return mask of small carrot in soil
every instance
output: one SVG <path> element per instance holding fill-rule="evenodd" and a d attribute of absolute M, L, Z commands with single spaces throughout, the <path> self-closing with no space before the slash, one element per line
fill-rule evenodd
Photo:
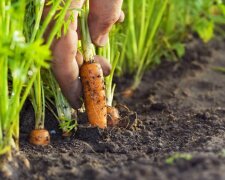
<path fill-rule="evenodd" d="M 31 100 L 34 110 L 35 114 L 35 126 L 34 130 L 31 131 L 29 139 L 29 142 L 34 145 L 46 145 L 50 143 L 50 137 L 49 132 L 45 129 L 44 125 L 45 115 L 45 98 L 41 76 L 41 72 L 39 71 L 38 73 L 32 89 L 31 96 L 32 97 Z"/>
<path fill-rule="evenodd" d="M 119 112 L 117 108 L 109 106 L 107 106 L 107 125 L 111 127 L 117 126 L 119 122 L 120 118 Z"/>
<path fill-rule="evenodd" d="M 131 98 L 133 96 L 134 92 L 135 91 L 131 88 L 129 88 L 125 89 L 122 93 L 123 97 L 127 98 Z"/>
<path fill-rule="evenodd" d="M 107 119 L 106 121 L 107 115 L 106 101 L 105 88 L 103 74 L 102 67 L 101 69 L 100 63 L 88 61 L 90 62 L 86 62 L 81 66 L 80 71 L 80 75 L 82 83 L 84 96 L 84 101 L 86 110 L 90 124 L 97 126 L 101 128 L 106 128 L 107 126 Z"/>
<path fill-rule="evenodd" d="M 48 145 L 50 141 L 50 137 L 49 132 L 45 129 L 35 129 L 33 130 L 32 130 L 30 134 L 29 141 L 31 144 L 38 145 Z"/>

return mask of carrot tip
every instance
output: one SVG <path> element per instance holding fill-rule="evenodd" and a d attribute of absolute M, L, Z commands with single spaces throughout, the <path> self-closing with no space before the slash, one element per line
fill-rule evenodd
<path fill-rule="evenodd" d="M 35 129 L 31 131 L 29 139 L 29 142 L 34 145 L 48 145 L 50 142 L 50 137 L 49 132 L 45 129 Z"/>
<path fill-rule="evenodd" d="M 113 107 L 107 106 L 107 125 L 111 127 L 113 127 L 117 125 L 118 125 L 120 118 L 119 112 L 117 108 Z"/>
<path fill-rule="evenodd" d="M 126 90 L 122 92 L 123 97 L 128 98 L 132 97 L 134 92 L 135 91 L 130 88 L 129 88 L 127 89 Z"/>
<path fill-rule="evenodd" d="M 103 129 L 107 128 L 107 122 L 102 122 L 104 121 L 100 122 L 90 122 L 91 125 L 95 127 L 97 127 Z"/>

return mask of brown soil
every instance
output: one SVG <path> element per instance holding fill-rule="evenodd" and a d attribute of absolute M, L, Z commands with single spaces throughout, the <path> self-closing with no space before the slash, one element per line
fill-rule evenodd
<path fill-rule="evenodd" d="M 31 170 L 20 175 L 21 179 L 46 179 L 50 180 L 65 179 L 143 179 L 166 180 L 185 179 L 189 180 L 200 179 L 225 179 L 225 85 L 225 75 L 220 72 L 213 70 L 213 66 L 225 66 L 225 40 L 216 40 L 206 45 L 198 41 L 191 42 L 187 46 L 187 53 L 181 62 L 173 62 L 165 61 L 158 67 L 144 75 L 143 81 L 131 99 L 123 99 L 121 93 L 116 93 L 116 100 L 121 104 L 125 104 L 132 110 L 137 112 L 138 124 L 136 128 L 125 129 L 121 128 L 111 128 L 104 131 L 82 125 L 71 139 L 67 140 L 61 138 L 60 131 L 57 130 L 57 124 L 53 117 L 48 113 L 47 118 L 46 127 L 51 133 L 51 144 L 45 147 L 39 147 L 30 145 L 27 140 L 28 133 L 32 128 L 33 117 L 30 104 L 26 106 L 22 114 L 21 129 L 21 153 L 26 155 L 30 162 L 31 166 Z M 132 80 L 128 77 L 117 80 L 118 86 L 117 90 L 120 92 L 127 88 Z M 185 153 L 191 154 L 192 159 L 182 158 L 175 158 L 175 153 L 181 156 Z M 132 113 L 128 116 L 131 120 L 136 118 L 136 113 Z M 168 163 L 169 156 L 175 159 Z"/>

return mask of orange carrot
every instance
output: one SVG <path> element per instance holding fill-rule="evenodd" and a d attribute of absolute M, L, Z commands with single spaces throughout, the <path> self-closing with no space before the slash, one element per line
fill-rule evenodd
<path fill-rule="evenodd" d="M 96 126 L 100 128 L 106 128 L 107 126 L 107 117 L 106 96 L 104 82 L 103 72 L 101 67 L 100 64 L 94 61 L 95 53 L 95 49 L 93 44 L 92 43 L 91 37 L 89 31 L 88 24 L 89 4 L 89 0 L 86 0 L 83 10 L 80 15 L 81 21 L 80 25 L 81 23 L 82 40 L 81 42 L 84 60 L 84 64 L 81 66 L 80 71 L 80 75 L 83 88 L 84 102 L 88 118 L 89 121 L 91 125 Z"/>
<path fill-rule="evenodd" d="M 114 107 L 108 106 L 107 107 L 107 125 L 113 127 L 117 125 L 118 125 L 120 117 L 118 109 Z"/>
<path fill-rule="evenodd" d="M 83 88 L 84 100 L 85 106 L 89 121 L 93 126 L 97 126 L 100 128 L 106 128 L 107 126 L 107 114 L 106 99 L 104 82 L 103 73 L 102 69 L 99 63 L 88 61 L 90 62 L 86 62 L 81 66 L 80 71 L 80 75 L 82 83 Z"/>
<path fill-rule="evenodd" d="M 49 132 L 45 129 L 35 129 L 31 131 L 29 141 L 31 144 L 38 145 L 48 145 L 50 142 L 50 137 Z"/>
<path fill-rule="evenodd" d="M 134 90 L 130 87 L 126 89 L 124 89 L 126 90 L 122 92 L 123 97 L 127 98 L 131 98 L 133 96 Z"/>

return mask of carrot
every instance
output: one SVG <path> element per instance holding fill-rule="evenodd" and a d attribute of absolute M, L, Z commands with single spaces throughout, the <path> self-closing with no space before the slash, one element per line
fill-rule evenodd
<path fill-rule="evenodd" d="M 82 83 L 83 88 L 84 100 L 86 110 L 90 124 L 97 126 L 100 128 L 106 128 L 107 126 L 107 119 L 106 121 L 107 115 L 106 99 L 104 81 L 102 69 L 99 63 L 95 62 L 88 61 L 83 64 L 80 69 L 80 75 Z"/>
<path fill-rule="evenodd" d="M 118 125 L 120 117 L 118 109 L 114 107 L 108 106 L 107 107 L 107 125 L 113 127 L 117 125 Z"/>
<path fill-rule="evenodd" d="M 122 92 L 123 97 L 127 98 L 131 98 L 133 96 L 134 92 L 134 90 L 133 89 L 129 87 L 130 88 L 124 89 L 126 90 Z"/>
<path fill-rule="evenodd" d="M 86 0 L 83 11 L 81 13 L 81 21 L 82 41 L 81 40 L 82 49 L 84 60 L 84 64 L 81 66 L 80 71 L 80 75 L 83 88 L 84 102 L 88 118 L 89 121 L 91 125 L 96 126 L 100 128 L 106 128 L 107 126 L 107 117 L 106 96 L 104 82 L 103 72 L 101 67 L 100 64 L 94 61 L 95 55 L 95 49 L 93 44 L 92 43 L 89 31 L 88 24 L 89 4 L 89 0 Z"/>
<path fill-rule="evenodd" d="M 38 145 L 48 145 L 50 142 L 50 137 L 49 132 L 45 129 L 35 129 L 33 130 L 32 130 L 30 134 L 29 141 L 31 144 Z"/>

